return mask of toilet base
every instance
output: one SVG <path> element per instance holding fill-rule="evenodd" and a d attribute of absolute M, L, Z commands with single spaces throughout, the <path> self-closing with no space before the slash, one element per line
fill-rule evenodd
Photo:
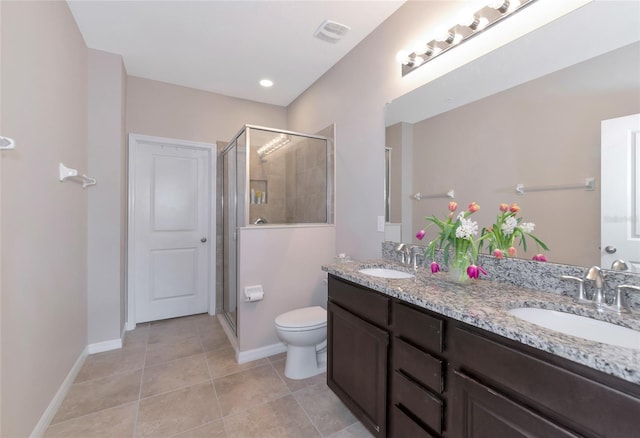
<path fill-rule="evenodd" d="M 285 376 L 290 379 L 299 380 L 315 376 L 326 371 L 326 355 L 324 361 L 322 361 L 322 353 L 316 351 L 316 345 L 303 347 L 299 346 L 293 346 L 289 344 L 287 347 L 287 355 L 285 363 Z"/>

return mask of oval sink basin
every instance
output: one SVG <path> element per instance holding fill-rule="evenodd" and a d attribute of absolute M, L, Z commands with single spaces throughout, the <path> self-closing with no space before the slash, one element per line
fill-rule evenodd
<path fill-rule="evenodd" d="M 635 330 L 587 317 L 546 309 L 527 307 L 515 308 L 507 311 L 512 315 L 537 325 L 559 332 L 573 336 L 593 341 L 627 348 L 640 349 L 640 331 Z"/>
<path fill-rule="evenodd" d="M 367 268 L 365 269 L 360 269 L 359 272 L 376 277 L 391 279 L 406 279 L 414 277 L 414 275 L 406 272 L 393 269 L 383 268 Z"/>

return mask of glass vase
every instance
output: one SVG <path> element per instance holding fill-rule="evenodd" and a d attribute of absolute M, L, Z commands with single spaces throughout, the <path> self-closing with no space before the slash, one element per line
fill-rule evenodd
<path fill-rule="evenodd" d="M 449 263 L 448 270 L 449 279 L 453 282 L 458 283 L 467 283 L 470 279 L 467 273 L 467 269 L 471 264 L 471 256 L 466 252 L 460 252 L 454 254 Z"/>

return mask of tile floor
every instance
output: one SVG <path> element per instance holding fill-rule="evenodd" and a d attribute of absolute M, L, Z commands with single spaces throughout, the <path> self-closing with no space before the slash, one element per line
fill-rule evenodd
<path fill-rule="evenodd" d="M 85 438 L 104 437 L 177 437 L 184 438 L 207 437 L 223 438 L 242 437 L 326 437 L 339 438 L 371 436 L 327 387 L 325 374 L 303 380 L 289 380 L 284 375 L 284 354 L 240 365 L 235 362 L 234 352 L 217 318 L 205 314 L 139 325 L 134 331 L 127 333 L 122 349 L 92 355 L 88 357 L 47 431 L 45 437 Z"/>

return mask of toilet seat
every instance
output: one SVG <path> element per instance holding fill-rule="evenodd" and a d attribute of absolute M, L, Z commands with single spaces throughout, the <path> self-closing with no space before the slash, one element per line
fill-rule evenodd
<path fill-rule="evenodd" d="M 326 310 L 319 306 L 313 306 L 298 309 L 281 314 L 275 320 L 275 325 L 281 329 L 287 331 L 303 331 L 316 329 L 326 326 L 327 322 L 327 317 Z"/>

